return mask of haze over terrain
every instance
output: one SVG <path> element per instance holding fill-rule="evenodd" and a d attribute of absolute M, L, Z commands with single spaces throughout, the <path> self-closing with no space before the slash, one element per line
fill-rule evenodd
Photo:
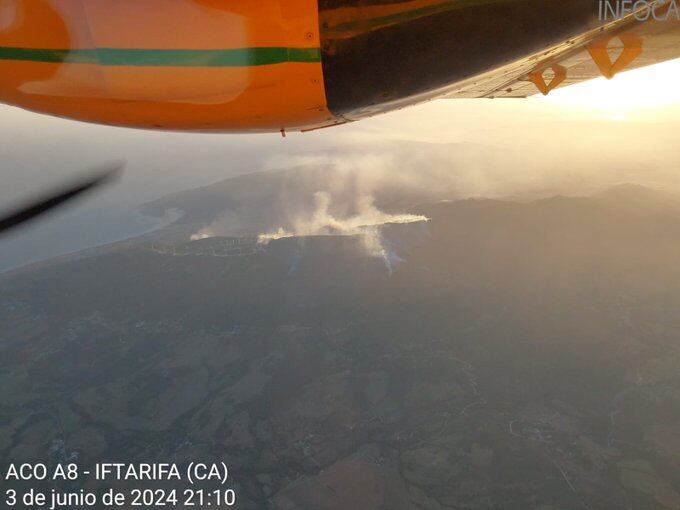
<path fill-rule="evenodd" d="M 680 305 L 680 195 L 625 183 L 584 197 L 553 196 L 536 200 L 446 199 L 447 188 L 425 194 L 414 182 L 392 188 L 361 184 L 361 178 L 320 166 L 299 166 L 292 169 L 238 177 L 204 188 L 171 195 L 144 207 L 148 215 L 181 208 L 184 216 L 172 225 L 143 236 L 5 273 L 0 279 L 0 458 L 13 461 L 168 461 L 223 461 L 229 464 L 242 509 L 470 509 L 680 508 L 680 341 L 677 309 Z M 321 231 L 259 242 L 255 234 L 292 228 L 304 218 Z M 367 221 L 348 233 L 336 225 L 359 216 Z M 321 224 L 316 193 L 325 194 L 324 215 L 337 221 Z M 408 215 L 413 221 L 378 225 L 396 216 Z M 361 207 L 369 190 L 375 215 Z M 220 230 L 190 239 L 205 227 Z M 487 158 L 503 157 L 486 147 Z"/>

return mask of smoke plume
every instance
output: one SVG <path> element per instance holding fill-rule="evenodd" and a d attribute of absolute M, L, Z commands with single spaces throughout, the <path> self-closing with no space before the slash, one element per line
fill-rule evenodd
<path fill-rule="evenodd" d="M 316 206 L 314 212 L 308 217 L 301 216 L 294 219 L 292 231 L 281 227 L 272 232 L 262 233 L 257 237 L 261 243 L 267 243 L 274 240 L 286 237 L 320 235 L 355 235 L 361 238 L 363 247 L 368 255 L 382 259 L 391 274 L 395 261 L 400 260 L 397 254 L 390 252 L 384 245 L 379 226 L 389 224 L 401 224 L 428 221 L 427 217 L 421 215 L 407 214 L 392 214 L 381 211 L 375 207 L 373 198 L 369 196 L 361 196 L 357 201 L 357 207 L 358 213 L 344 218 L 338 218 L 329 211 L 333 200 L 328 192 L 319 191 L 314 194 L 314 198 Z"/>

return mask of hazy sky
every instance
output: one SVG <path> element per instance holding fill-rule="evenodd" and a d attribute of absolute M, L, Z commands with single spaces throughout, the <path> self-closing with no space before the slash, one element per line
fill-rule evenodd
<path fill-rule="evenodd" d="M 642 182 L 680 190 L 680 161 L 677 144 L 680 122 L 680 60 L 617 76 L 613 81 L 598 80 L 555 92 L 548 98 L 497 100 L 441 100 L 345 126 L 303 134 L 291 133 L 285 139 L 277 134 L 239 135 L 216 135 L 155 132 L 98 126 L 38 115 L 15 108 L 0 105 L 0 141 L 1 165 L 0 208 L 8 207 L 21 198 L 59 183 L 66 177 L 110 160 L 124 160 L 128 163 L 121 183 L 47 219 L 0 240 L 0 269 L 61 252 L 120 238 L 153 227 L 154 223 L 133 213 L 135 206 L 173 191 L 199 186 L 242 173 L 280 166 L 302 152 L 352 144 L 369 144 L 376 141 L 402 139 L 436 142 L 475 142 L 513 149 L 527 159 L 510 162 L 515 168 L 538 158 L 553 172 L 595 162 L 602 167 L 624 166 L 639 170 Z"/>

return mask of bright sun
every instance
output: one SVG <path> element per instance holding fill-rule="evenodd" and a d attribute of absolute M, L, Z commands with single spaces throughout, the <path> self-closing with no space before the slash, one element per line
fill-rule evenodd
<path fill-rule="evenodd" d="M 619 74 L 612 81 L 601 78 L 554 91 L 546 100 L 557 105 L 606 111 L 612 118 L 619 116 L 623 119 L 635 110 L 655 108 L 680 104 L 680 58 L 671 61 Z"/>

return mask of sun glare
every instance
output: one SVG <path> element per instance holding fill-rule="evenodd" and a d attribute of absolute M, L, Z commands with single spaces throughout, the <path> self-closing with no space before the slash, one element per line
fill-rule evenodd
<path fill-rule="evenodd" d="M 544 100 L 562 106 L 601 110 L 605 115 L 613 120 L 623 120 L 636 110 L 644 110 L 662 107 L 680 105 L 680 58 L 671 61 L 619 74 L 612 81 L 601 78 L 557 90 Z"/>

